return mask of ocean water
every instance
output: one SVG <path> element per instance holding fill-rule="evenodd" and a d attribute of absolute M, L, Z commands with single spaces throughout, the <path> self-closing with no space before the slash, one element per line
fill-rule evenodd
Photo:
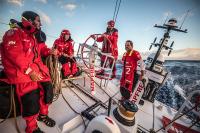
<path fill-rule="evenodd" d="M 155 98 L 159 101 L 177 110 L 183 103 L 184 102 L 183 97 L 186 97 L 190 91 L 191 92 L 193 90 L 200 89 L 200 61 L 166 61 L 164 65 L 167 70 L 167 71 L 171 72 L 171 74 L 167 81 L 163 86 L 163 87 L 159 89 L 157 94 Z M 117 66 L 117 79 L 119 79 L 120 81 L 122 70 L 122 64 L 118 63 Z"/>

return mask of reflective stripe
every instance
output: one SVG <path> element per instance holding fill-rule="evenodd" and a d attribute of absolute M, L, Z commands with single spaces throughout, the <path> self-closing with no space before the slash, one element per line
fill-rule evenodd
<path fill-rule="evenodd" d="M 131 52 L 130 51 L 129 56 L 131 56 L 134 51 L 132 49 Z"/>

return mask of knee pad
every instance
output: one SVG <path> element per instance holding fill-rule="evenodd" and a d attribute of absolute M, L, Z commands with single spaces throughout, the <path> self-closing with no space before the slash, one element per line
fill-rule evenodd
<path fill-rule="evenodd" d="M 52 103 L 53 99 L 53 87 L 51 82 L 41 82 L 42 87 L 44 91 L 44 102 L 47 104 Z"/>
<path fill-rule="evenodd" d="M 39 100 L 40 96 L 39 89 L 37 89 L 32 91 L 28 93 L 27 93 L 21 97 L 22 107 L 23 111 L 22 112 L 22 116 L 25 117 L 32 116 L 38 113 L 40 108 Z"/>

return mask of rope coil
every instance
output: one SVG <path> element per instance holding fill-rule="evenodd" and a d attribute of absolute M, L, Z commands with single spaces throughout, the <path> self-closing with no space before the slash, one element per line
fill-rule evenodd
<path fill-rule="evenodd" d="M 56 101 L 58 99 L 59 95 L 61 92 L 61 86 L 62 88 L 61 84 L 62 80 L 61 73 L 61 67 L 58 60 L 58 57 L 51 55 L 47 57 L 45 61 L 45 63 L 49 69 L 49 71 L 51 78 L 54 89 L 53 92 L 54 90 L 54 101 Z"/>

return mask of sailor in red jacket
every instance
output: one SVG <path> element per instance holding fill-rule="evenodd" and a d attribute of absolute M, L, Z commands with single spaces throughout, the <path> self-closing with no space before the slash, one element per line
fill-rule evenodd
<path fill-rule="evenodd" d="M 46 43 L 45 45 L 46 38 L 46 34 L 42 31 L 40 31 L 42 30 L 38 31 L 35 35 L 36 38 L 38 43 L 38 47 L 39 47 L 38 51 L 40 55 L 40 56 L 45 57 L 49 56 L 51 53 L 51 49 L 47 47 Z"/>
<path fill-rule="evenodd" d="M 123 67 L 122 76 L 120 82 L 120 91 L 122 95 L 122 99 L 129 99 L 132 92 L 134 88 L 133 89 L 135 81 L 134 79 L 137 68 L 139 62 L 140 65 L 141 71 L 140 79 L 141 81 L 144 75 L 145 65 L 143 61 L 139 52 L 135 50 L 133 50 L 133 42 L 131 40 L 127 40 L 125 44 L 125 46 L 126 52 L 124 54 L 122 59 L 123 63 Z"/>
<path fill-rule="evenodd" d="M 44 79 L 39 81 L 38 80 L 40 91 L 40 109 L 38 119 L 39 121 L 43 121 L 47 126 L 52 127 L 55 125 L 55 121 L 48 116 L 48 108 L 51 103 L 52 103 L 53 99 L 53 86 L 51 80 L 49 73 L 48 76 L 47 74 Z M 40 66 L 44 66 L 42 67 L 46 69 L 44 70 L 49 72 L 49 70 L 46 65 L 42 62 L 42 58 L 44 58 L 50 55 L 51 54 L 56 54 L 56 51 L 49 49 L 45 43 L 46 39 L 46 36 L 44 32 L 40 30 L 36 32 L 35 37 L 37 41 L 38 57 L 39 58 L 35 59 L 38 64 L 40 64 Z"/>
<path fill-rule="evenodd" d="M 97 38 L 97 42 L 103 42 L 102 49 L 102 53 L 106 53 L 109 54 L 109 53 L 114 57 L 115 61 L 117 60 L 118 56 L 118 48 L 117 44 L 118 38 L 118 31 L 115 27 L 114 29 L 115 22 L 112 20 L 106 23 L 108 24 L 107 29 L 105 33 L 100 37 Z M 116 70 L 116 66 L 114 62 L 114 65 L 112 73 L 112 77 L 113 79 L 116 75 L 115 76 Z M 105 60 L 105 56 L 101 56 L 101 68 L 103 65 Z M 112 66 L 113 60 L 109 58 L 108 59 L 110 67 Z M 96 73 L 99 74 L 104 74 L 104 71 L 99 72 L 101 73 Z M 105 37 L 111 41 L 109 43 L 109 41 L 105 39 Z"/>
<path fill-rule="evenodd" d="M 18 27 L 8 30 L 3 37 L 3 41 L 1 46 L 2 64 L 3 65 L 5 74 L 6 74 L 7 80 L 4 80 L 9 84 L 15 85 L 17 95 L 21 104 L 22 114 L 23 117 L 26 121 L 26 126 L 27 124 L 26 131 L 28 133 L 42 133 L 42 132 L 37 125 L 37 120 L 38 114 L 40 107 L 39 103 L 40 95 L 39 96 L 40 91 L 38 88 L 38 81 L 48 81 L 48 75 L 49 77 L 48 69 L 38 61 L 39 56 L 38 51 L 37 42 L 33 34 L 41 27 L 40 19 L 39 15 L 34 12 L 30 11 L 25 11 L 22 15 L 22 19 L 21 28 Z M 44 119 L 48 121 L 50 119 Z"/>
<path fill-rule="evenodd" d="M 69 78 L 73 76 L 79 76 L 79 71 L 77 67 L 76 61 L 74 57 L 74 52 L 73 43 L 74 43 L 71 37 L 70 31 L 65 29 L 61 33 L 60 38 L 56 39 L 54 43 L 54 49 L 56 49 L 58 50 L 59 60 L 62 65 L 62 70 L 63 78 Z"/>

